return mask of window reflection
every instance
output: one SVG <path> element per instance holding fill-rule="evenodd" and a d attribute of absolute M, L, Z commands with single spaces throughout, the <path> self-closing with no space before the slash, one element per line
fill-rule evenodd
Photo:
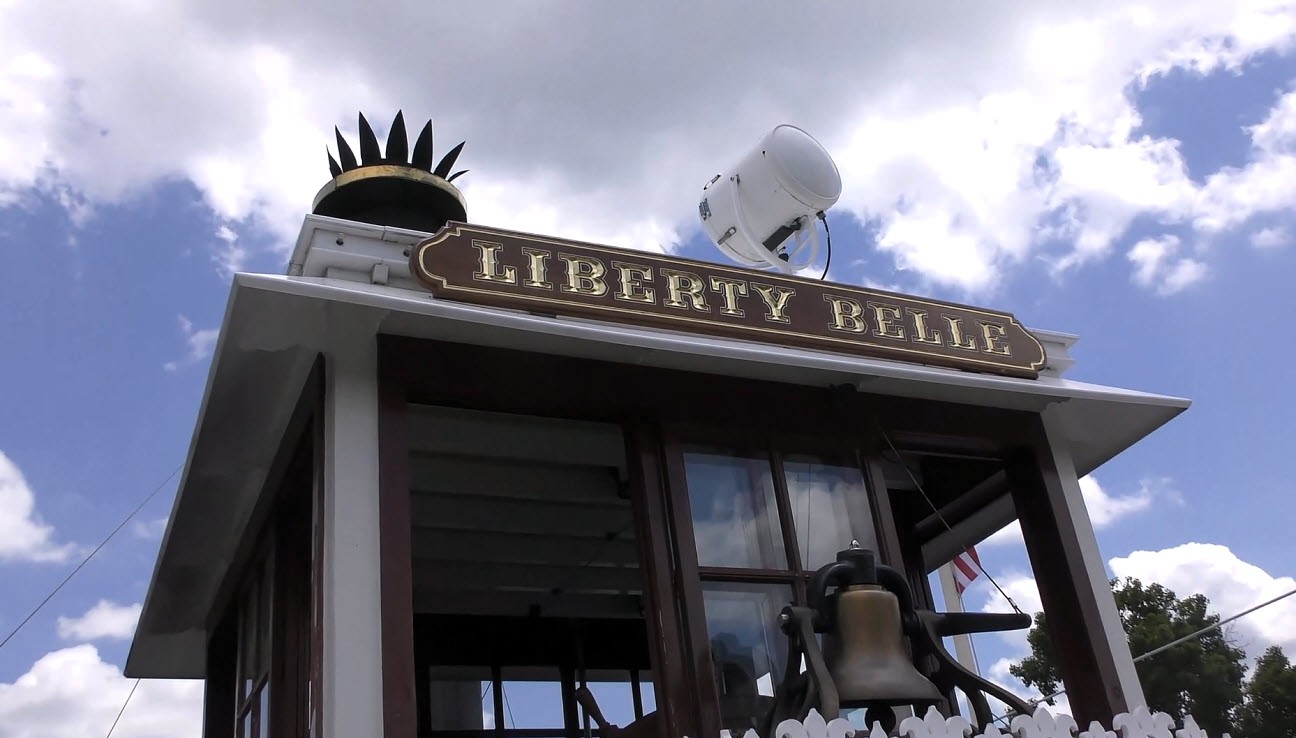
<path fill-rule="evenodd" d="M 702 585 L 711 655 L 714 663 L 722 726 L 735 736 L 741 736 L 750 728 L 756 728 L 772 708 L 776 689 L 782 678 L 787 655 L 786 638 L 779 628 L 777 618 L 783 607 L 792 600 L 792 590 L 788 585 L 724 582 L 707 582 Z"/>
<path fill-rule="evenodd" d="M 827 464 L 814 456 L 792 455 L 785 458 L 783 465 L 802 566 L 811 571 L 834 561 L 837 552 L 848 547 L 852 540 L 857 540 L 861 546 L 877 551 L 876 535 L 864 479 L 858 467 Z"/>
<path fill-rule="evenodd" d="M 769 462 L 766 458 L 733 456 L 698 450 L 689 450 L 683 454 L 699 565 L 704 566 L 768 569 L 785 569 L 787 564 Z"/>

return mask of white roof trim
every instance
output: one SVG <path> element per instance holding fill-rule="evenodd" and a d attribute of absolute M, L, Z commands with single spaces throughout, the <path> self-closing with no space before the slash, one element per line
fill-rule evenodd
<path fill-rule="evenodd" d="M 236 279 L 242 287 L 446 320 L 616 345 L 627 348 L 625 359 L 632 363 L 655 363 L 649 359 L 650 352 L 669 352 L 701 357 L 714 357 L 781 367 L 793 382 L 797 369 L 816 370 L 855 376 L 860 390 L 875 391 L 870 385 L 875 379 L 884 378 L 981 391 L 976 398 L 989 399 L 981 393 L 1037 396 L 1042 403 L 1070 399 L 1093 399 L 1185 409 L 1191 404 L 1187 399 L 1093 384 L 1044 375 L 1034 380 L 962 371 L 948 368 L 837 354 L 822 351 L 703 336 L 674 331 L 606 323 L 576 318 L 545 316 L 436 299 L 431 294 L 345 280 L 240 273 Z M 979 402 L 969 398 L 970 404 L 1012 407 L 1019 403 Z M 1040 332 L 1049 338 L 1069 335 Z"/>

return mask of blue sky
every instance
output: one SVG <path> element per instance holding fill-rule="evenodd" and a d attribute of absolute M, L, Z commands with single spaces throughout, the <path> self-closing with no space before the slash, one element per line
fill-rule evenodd
<path fill-rule="evenodd" d="M 442 22 L 515 41 L 485 46 L 443 38 L 444 58 L 382 56 L 372 39 L 354 40 L 327 76 L 314 71 L 350 23 L 345 8 L 320 9 L 328 24 L 270 4 L 260 31 L 236 15 L 181 4 L 143 19 L 127 3 L 69 16 L 63 36 L 48 30 L 32 2 L 1 7 L 0 83 L 0 325 L 0 560 L 0 634 L 7 633 L 127 513 L 184 460 L 230 282 L 230 269 L 283 273 L 288 245 L 328 171 L 323 149 L 336 123 L 355 141 L 354 110 L 364 108 L 379 129 L 403 106 L 411 129 L 437 114 L 437 151 L 468 138 L 462 160 L 471 221 L 721 260 L 692 222 L 697 188 L 775 123 L 801 124 L 826 143 L 842 171 L 846 192 L 829 216 L 835 244 L 832 278 L 1011 310 L 1029 326 L 1079 334 L 1070 378 L 1192 398 L 1192 409 L 1085 481 L 1100 543 L 1113 571 L 1208 594 L 1226 616 L 1296 585 L 1290 558 L 1292 363 L 1290 275 L 1296 273 L 1296 11 L 1276 3 L 1242 3 L 1226 12 L 1206 2 L 1165 29 L 1138 23 L 1118 7 L 988 10 L 955 32 L 929 7 L 904 16 L 787 18 L 829 35 L 869 26 L 867 50 L 838 39 L 797 59 L 772 57 L 754 40 L 714 54 L 704 29 L 780 17 L 766 8 L 750 20 L 707 11 L 680 29 L 665 10 L 645 10 L 632 29 L 596 10 L 576 7 L 516 22 L 556 24 L 582 40 L 585 57 L 472 9 Z M 174 492 L 173 481 L 0 652 L 0 738 L 101 734 L 129 688 L 119 669 Z M 143 686 L 131 708 L 156 719 L 132 725 L 126 716 L 117 736 L 198 735 L 200 692 L 184 684 Z M 1025 606 L 1035 597 L 1024 550 L 1007 532 L 979 548 L 986 568 Z M 1274 642 L 1296 655 L 1296 602 L 1289 601 L 1239 623 L 1235 631 L 1253 653 Z M 978 639 L 982 669 L 1021 655 L 1021 639 Z M 983 577 L 967 594 L 969 608 L 1002 607 Z M 640 47 L 640 29 L 675 35 L 660 57 Z M 372 11 L 398 26 L 422 12 L 393 2 Z M 49 688 L 49 672 L 83 675 L 84 693 Z M 100 44 L 83 43 L 100 25 L 121 30 Z M 156 49 L 131 42 L 136 32 L 161 39 Z M 721 91 L 705 81 L 716 74 L 733 78 Z"/>

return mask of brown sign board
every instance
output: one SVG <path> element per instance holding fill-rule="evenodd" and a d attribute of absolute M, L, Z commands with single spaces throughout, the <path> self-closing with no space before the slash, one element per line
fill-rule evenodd
<path fill-rule="evenodd" d="M 599 245 L 452 222 L 435 235 L 419 243 L 410 254 L 412 272 L 436 297 L 482 305 L 672 329 L 704 335 L 748 340 L 1034 379 L 1046 361 L 1043 345 L 1010 314 L 900 294 Z"/>

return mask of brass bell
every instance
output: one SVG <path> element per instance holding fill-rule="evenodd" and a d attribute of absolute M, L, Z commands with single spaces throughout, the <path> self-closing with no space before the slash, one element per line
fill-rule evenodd
<path fill-rule="evenodd" d="M 877 584 L 849 585 L 838 590 L 836 597 L 835 627 L 824 635 L 824 658 L 830 675 L 837 688 L 843 708 L 906 705 L 923 708 L 944 700 L 939 690 L 915 668 L 902 640 L 903 631 L 898 598 Z"/>
<path fill-rule="evenodd" d="M 919 715 L 926 707 L 941 704 L 944 699 L 937 687 L 917 670 L 903 640 L 906 633 L 904 611 L 915 617 L 906 582 L 898 571 L 876 564 L 874 553 L 853 542 L 849 548 L 838 553 L 836 561 L 818 570 L 811 586 L 811 597 L 821 616 L 820 630 L 824 635 L 824 662 L 830 678 L 836 686 L 840 707 L 845 708 L 868 708 L 869 721 L 883 717 L 884 726 L 890 722 L 890 707 L 911 705 Z M 827 589 L 835 585 L 836 591 L 829 596 Z M 898 593 L 906 594 L 903 603 Z"/>

